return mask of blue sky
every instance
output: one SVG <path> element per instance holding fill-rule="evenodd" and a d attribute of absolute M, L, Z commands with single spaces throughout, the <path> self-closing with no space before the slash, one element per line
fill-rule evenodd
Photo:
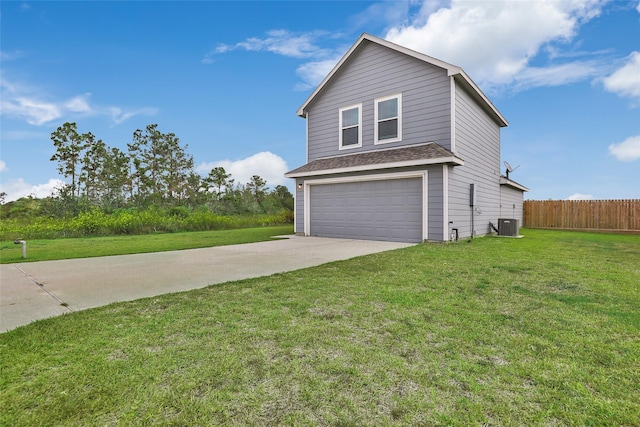
<path fill-rule="evenodd" d="M 305 121 L 294 114 L 313 89 L 364 31 L 462 67 L 488 96 L 511 124 L 502 130 L 502 159 L 519 168 L 510 177 L 530 188 L 527 199 L 593 198 L 597 199 L 640 198 L 640 4 L 636 1 L 427 1 L 404 1 L 158 2 L 95 2 L 3 1 L 1 12 L 1 106 L 0 189 L 12 200 L 25 195 L 45 196 L 60 182 L 55 163 L 49 160 L 54 151 L 49 134 L 66 121 L 76 122 L 80 132 L 90 131 L 109 145 L 125 150 L 135 130 L 156 122 L 162 132 L 174 132 L 193 156 L 199 171 L 205 175 L 214 166 L 223 166 L 240 182 L 257 173 L 273 185 L 292 185 L 282 174 L 305 163 Z"/>

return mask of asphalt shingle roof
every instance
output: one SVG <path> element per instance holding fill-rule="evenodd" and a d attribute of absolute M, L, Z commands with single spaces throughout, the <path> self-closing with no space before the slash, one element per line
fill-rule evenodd
<path fill-rule="evenodd" d="M 414 146 L 390 149 L 385 149 L 318 159 L 310 162 L 287 173 L 292 174 L 308 173 L 313 176 L 313 172 L 356 167 L 371 166 L 371 169 L 376 169 L 376 165 L 387 164 L 391 164 L 416 161 L 425 160 L 425 163 L 437 163 L 437 159 L 442 159 L 443 163 L 457 156 L 450 151 L 435 143 L 432 142 Z"/>

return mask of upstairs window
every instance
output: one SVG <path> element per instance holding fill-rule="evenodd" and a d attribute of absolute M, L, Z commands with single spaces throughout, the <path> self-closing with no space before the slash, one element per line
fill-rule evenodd
<path fill-rule="evenodd" d="M 340 128 L 339 145 L 339 149 L 345 149 L 357 147 L 361 147 L 362 145 L 361 125 L 362 119 L 362 104 L 352 106 L 339 109 L 339 124 Z"/>
<path fill-rule="evenodd" d="M 402 138 L 402 96 L 400 94 L 382 98 L 375 99 L 375 126 L 374 133 L 375 143 L 386 143 L 400 141 Z"/>

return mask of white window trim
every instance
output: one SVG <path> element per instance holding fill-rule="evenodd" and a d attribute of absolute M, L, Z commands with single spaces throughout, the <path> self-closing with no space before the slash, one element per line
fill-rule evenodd
<path fill-rule="evenodd" d="M 346 106 L 339 109 L 339 150 L 346 150 L 354 148 L 362 147 L 362 135 L 363 131 L 362 120 L 362 103 Z M 358 108 L 358 143 L 346 146 L 343 146 L 342 136 L 343 134 L 343 130 L 342 121 L 343 111 L 354 109 L 354 108 Z"/>
<path fill-rule="evenodd" d="M 374 104 L 374 145 L 385 144 L 389 143 L 398 142 L 402 140 L 402 93 L 397 94 L 375 99 Z M 396 138 L 385 139 L 383 140 L 379 140 L 378 133 L 379 126 L 378 125 L 378 103 L 388 100 L 393 99 L 398 98 L 398 114 L 397 118 L 398 122 L 398 134 Z"/>

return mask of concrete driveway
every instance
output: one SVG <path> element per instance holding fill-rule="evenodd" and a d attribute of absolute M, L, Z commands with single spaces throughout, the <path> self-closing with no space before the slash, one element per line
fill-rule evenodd
<path fill-rule="evenodd" d="M 126 301 L 168 293 L 184 291 L 229 281 L 262 276 L 314 266 L 333 261 L 410 246 L 403 243 L 308 237 L 287 236 L 287 239 L 247 244 L 178 251 L 93 258 L 0 265 L 0 333 L 37 320 L 121 301 Z"/>

